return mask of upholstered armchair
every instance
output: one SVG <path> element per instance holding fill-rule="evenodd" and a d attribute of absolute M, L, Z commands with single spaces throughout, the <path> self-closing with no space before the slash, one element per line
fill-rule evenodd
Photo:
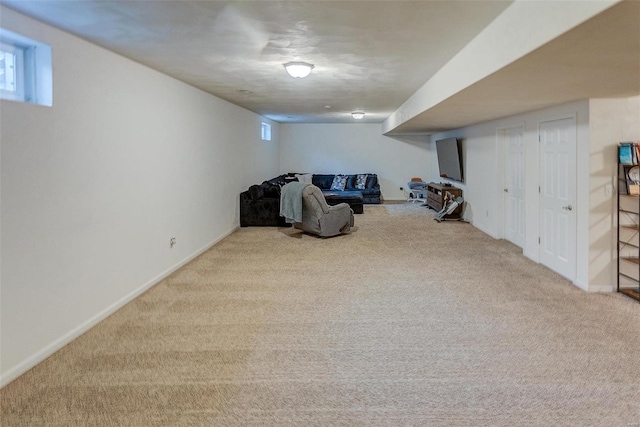
<path fill-rule="evenodd" d="M 348 232 L 354 224 L 354 217 L 352 209 L 345 203 L 341 203 L 332 207 L 328 205 L 322 192 L 319 188 L 313 185 L 309 185 L 302 191 L 302 208 L 303 210 L 301 223 L 294 223 L 295 228 L 323 237 L 329 237 Z"/>

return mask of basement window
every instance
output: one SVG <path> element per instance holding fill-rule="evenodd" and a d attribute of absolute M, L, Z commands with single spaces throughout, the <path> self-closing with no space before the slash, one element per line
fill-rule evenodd
<path fill-rule="evenodd" d="M 261 125 L 261 139 L 264 141 L 271 141 L 271 125 L 268 123 L 262 122 Z"/>
<path fill-rule="evenodd" d="M 3 99 L 17 100 L 21 101 L 24 100 L 24 80 L 21 78 L 24 73 L 24 50 L 18 47 L 0 42 L 0 89 Z"/>
<path fill-rule="evenodd" d="M 51 47 L 47 45 L 6 30 L 0 27 L 0 99 L 37 104 L 47 106 L 52 106 L 52 74 Z"/>

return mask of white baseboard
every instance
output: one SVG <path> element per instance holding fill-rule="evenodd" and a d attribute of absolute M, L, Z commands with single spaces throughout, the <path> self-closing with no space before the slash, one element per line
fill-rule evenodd
<path fill-rule="evenodd" d="M 575 280 L 571 283 L 573 283 L 573 285 L 586 292 L 590 291 L 587 283 L 585 283 L 580 280 Z"/>
<path fill-rule="evenodd" d="M 240 228 L 237 226 L 231 230 L 195 252 L 122 298 L 113 304 L 43 348 L 30 356 L 26 359 L 0 376 L 0 388 L 5 386 L 38 364 L 69 343 L 83 334 L 103 320 L 180 268 L 194 259 L 209 249 Z"/>
<path fill-rule="evenodd" d="M 502 238 L 495 233 L 491 231 L 486 229 L 483 227 L 476 224 L 472 221 L 470 223 L 476 228 L 494 239 L 500 239 Z"/>
<path fill-rule="evenodd" d="M 611 293 L 616 292 L 616 285 L 593 285 L 595 286 L 590 286 L 588 290 L 589 292 L 604 293 Z"/>
<path fill-rule="evenodd" d="M 537 263 L 539 263 L 539 257 L 538 253 L 532 253 L 525 250 L 523 250 L 523 255 L 533 261 Z"/>

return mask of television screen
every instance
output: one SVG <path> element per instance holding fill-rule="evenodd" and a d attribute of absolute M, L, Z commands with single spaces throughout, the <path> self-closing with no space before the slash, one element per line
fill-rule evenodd
<path fill-rule="evenodd" d="M 457 181 L 464 182 L 463 178 L 462 157 L 461 143 L 455 138 L 448 138 L 446 139 L 436 141 L 436 146 L 440 175 L 440 177 Z"/>

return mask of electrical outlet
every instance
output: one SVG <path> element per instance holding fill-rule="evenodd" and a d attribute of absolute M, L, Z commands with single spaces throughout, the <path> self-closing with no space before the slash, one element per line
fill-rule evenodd
<path fill-rule="evenodd" d="M 170 248 L 173 248 L 176 243 L 176 239 L 177 238 L 173 237 L 171 238 L 170 239 Z"/>

